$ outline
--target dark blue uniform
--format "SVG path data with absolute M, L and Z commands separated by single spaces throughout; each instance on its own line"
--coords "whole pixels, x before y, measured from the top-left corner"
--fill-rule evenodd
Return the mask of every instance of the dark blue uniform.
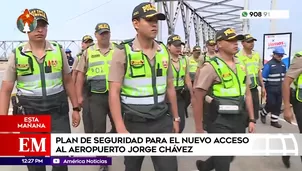
M 282 100 L 282 83 L 284 79 L 286 72 L 286 65 L 281 61 L 277 60 L 273 58 L 265 64 L 262 72 L 263 80 L 265 84 L 265 88 L 267 93 L 265 109 L 264 107 L 261 112 L 262 118 L 266 116 L 269 113 L 271 113 L 271 122 L 272 126 L 278 124 L 278 119 L 281 112 Z

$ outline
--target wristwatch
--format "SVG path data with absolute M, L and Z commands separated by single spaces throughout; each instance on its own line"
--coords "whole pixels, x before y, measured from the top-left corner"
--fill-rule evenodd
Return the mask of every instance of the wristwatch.
M 180 122 L 181 120 L 181 118 L 179 117 L 175 118 L 174 119 L 175 122 Z
M 80 107 L 75 107 L 74 106 L 73 111 L 77 111 L 80 112 L 81 111 Z
M 252 122 L 256 124 L 256 120 L 254 119 L 249 119 L 249 122 Z

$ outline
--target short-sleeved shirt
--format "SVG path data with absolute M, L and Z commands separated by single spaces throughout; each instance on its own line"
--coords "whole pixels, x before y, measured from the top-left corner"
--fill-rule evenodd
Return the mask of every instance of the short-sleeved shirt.
M 286 76 L 290 77 L 294 79 L 298 78 L 301 73 L 302 75 L 302 57 L 295 57 L 292 61 L 290 66 L 286 74 Z
M 211 86 L 215 83 L 220 83 L 221 81 L 215 70 L 211 64 L 209 63 L 204 63 L 201 67 L 198 72 L 199 72 L 197 79 L 194 83 L 194 88 L 199 88 L 208 91 Z M 246 84 L 247 86 L 251 84 L 250 79 L 248 76 L 247 70 L 246 72 Z M 236 74 L 236 65 L 235 65 L 231 68 Z M 237 58 L 234 58 L 234 60 L 235 64 L 236 64 L 240 63 L 239 62 Z
M 78 64 L 75 70 L 85 73 L 87 72 L 88 64 L 87 50 L 85 50 L 82 54 L 82 55 L 79 60 Z M 114 47 L 112 47 L 112 43 L 110 43 L 109 47 L 105 49 L 102 52 L 100 48 L 97 43 L 94 45 L 96 49 L 96 50 L 100 51 L 100 53 L 106 57 L 109 53 Z
M 15 53 L 11 53 L 8 59 L 8 63 L 7 67 L 4 72 L 3 81 L 8 81 L 12 82 L 16 81 L 17 77 L 16 73 L 15 58 Z M 66 51 L 65 50 L 61 48 L 62 59 L 63 63 L 63 67 L 62 69 L 64 74 L 68 74 L 71 72 L 69 66 L 67 58 L 65 53 L 62 53 Z M 52 51 L 56 49 L 49 41 L 46 41 L 45 50 L 46 51 Z M 31 47 L 29 43 L 26 43 L 23 48 L 23 51 L 26 52 L 32 52 Z M 45 57 L 39 58 L 36 57 L 37 61 L 40 63 L 44 62 Z M 34 53 L 33 51 L 33 55 L 35 55 Z
M 78 55 L 80 54 L 78 54 L 75 59 L 72 67 L 72 70 L 76 70 L 77 67 L 79 62 L 79 56 Z
M 200 57 L 200 59 L 198 65 L 199 67 L 203 65 L 205 61 L 205 58 L 208 56 L 211 58 L 216 56 L 216 54 L 212 55 L 210 55 L 207 53 L 203 55 Z
M 123 83 L 125 72 L 126 57 L 125 50 L 116 47 L 114 50 L 110 67 L 109 77 L 109 81 L 114 82 Z M 161 50 L 161 47 L 159 43 L 155 41 L 154 42 L 153 50 L 148 54 L 144 54 L 149 58 L 150 65 L 154 65 L 154 58 L 156 54 L 156 52 Z M 135 51 L 139 51 L 142 50 L 142 49 L 139 42 L 137 38 L 135 38 L 132 43 L 132 47 Z M 172 78 L 173 80 L 173 71 L 171 67 L 171 65 L 169 65 L 168 68 L 168 78 Z

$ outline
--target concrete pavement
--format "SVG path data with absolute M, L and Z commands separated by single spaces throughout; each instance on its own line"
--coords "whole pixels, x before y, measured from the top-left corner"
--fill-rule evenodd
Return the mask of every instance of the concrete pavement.
M 287 169 L 284 167 L 280 157 L 236 157 L 234 161 L 231 166 L 231 171 L 285 171 L 297 171 L 301 170 L 302 163 L 299 157 L 291 157 L 291 168 Z M 259 133 L 298 133 L 298 129 L 296 125 L 291 125 L 281 120 L 281 124 L 283 125 L 282 129 L 277 129 L 272 127 L 268 124 L 264 125 L 260 123 L 256 125 L 256 131 Z M 196 171 L 195 162 L 198 159 L 205 159 L 208 157 L 179 157 L 178 159 L 179 171 Z M 123 157 L 113 157 L 113 164 L 110 168 L 110 171 L 124 171 Z M 70 166 L 68 171 L 98 171 L 98 166 Z M 192 113 L 190 109 L 190 117 L 186 120 L 186 124 L 185 133 L 190 133 L 194 132 L 194 123 Z M 0 171 L 27 171 L 26 166 L 0 166 Z M 146 157 L 143 163 L 142 171 L 154 171 L 152 163 L 150 157 Z M 72 128 L 72 133 L 83 133 L 83 128 L 82 121 L 78 128 Z M 110 130 L 110 123 L 108 119 L 107 125 L 107 129 Z M 2 80 L 2 74 L 0 69 L 0 83 Z M 47 171 L 51 171 L 51 167 L 47 166 Z

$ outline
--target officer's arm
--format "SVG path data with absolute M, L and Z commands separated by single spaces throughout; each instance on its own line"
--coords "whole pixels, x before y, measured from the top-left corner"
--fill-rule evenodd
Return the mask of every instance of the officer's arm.
M 249 119 L 255 119 L 254 116 L 253 104 L 251 92 L 249 88 L 247 88 L 246 89 L 245 98 L 245 102 L 247 109 L 249 117 Z M 249 87 L 248 81 L 246 85 L 248 87 Z
M 267 83 L 267 79 L 269 75 L 270 71 L 270 65 L 267 63 L 266 63 L 263 68 L 262 72 L 262 76 L 264 84 L 265 84 L 266 81 Z
M 63 80 L 64 86 L 71 101 L 73 107 L 78 107 L 78 102 L 76 94 L 74 93 L 75 91 L 75 86 L 72 78 L 71 73 L 68 62 L 67 58 L 65 53 L 62 53 L 63 61 Z M 64 52 L 63 48 L 61 51 L 62 52 Z
M 264 87 L 264 83 L 263 79 L 262 74 L 263 65 L 261 60 L 259 60 L 259 69 L 258 74 L 259 80 L 261 85 L 260 85 L 263 89 Z
M 192 103 L 194 116 L 195 126 L 196 131 L 198 132 L 202 130 L 203 130 L 203 113 L 204 115 L 203 108 L 204 98 L 206 95 L 208 90 L 211 86 L 215 79 L 216 79 L 217 75 L 215 71 L 211 65 L 209 64 L 205 64 L 200 68 L 199 73 L 208 73 L 206 74 L 199 74 L 197 78 L 195 78 L 195 81 L 193 90 L 193 94 Z
M 87 51 L 85 51 L 81 54 L 83 55 L 79 58 L 79 61 L 76 69 L 77 73 L 76 82 L 76 89 L 77 95 L 80 99 L 81 100 L 83 99 L 82 94 L 83 94 L 82 90 L 83 92 L 83 86 L 85 81 L 85 77 L 87 62 Z
M 122 116 L 121 106 L 120 93 L 125 73 L 125 64 L 126 58 L 124 50 L 116 48 L 113 53 L 112 58 L 111 64 L 109 72 L 109 79 L 108 77 L 109 83 L 109 105 L 111 114 L 118 133 L 123 133 L 127 132 Z
M 302 57 L 297 57 L 293 59 L 292 63 L 289 68 L 286 75 L 284 80 L 283 83 L 282 88 L 282 92 L 284 104 L 284 108 L 290 108 L 290 86 L 295 79 L 299 77 L 299 76 L 302 72 Z
M 187 64 L 186 62 L 186 70 L 185 81 L 186 85 L 188 88 L 190 92 L 192 98 L 193 94 L 193 87 L 191 78 L 189 74 L 189 68 L 187 60 L 186 59 Z M 197 75 L 199 71 L 199 69 L 197 69 L 196 74 Z
M 8 113 L 10 103 L 10 99 L 12 91 L 13 91 L 14 85 L 16 78 L 15 58 L 15 57 L 14 53 L 12 53 L 9 57 L 8 61 L 8 65 L 4 73 L 4 75 L 1 87 L 0 94 L 1 103 L 0 104 L 0 115 L 7 115 Z
M 168 68 L 168 74 L 167 91 L 167 96 L 170 103 L 171 104 L 171 108 L 172 114 L 174 118 L 178 118 L 179 117 L 178 113 L 177 102 L 176 98 L 177 100 L 176 94 L 175 87 L 173 83 L 173 72 L 171 63 L 170 61 Z

